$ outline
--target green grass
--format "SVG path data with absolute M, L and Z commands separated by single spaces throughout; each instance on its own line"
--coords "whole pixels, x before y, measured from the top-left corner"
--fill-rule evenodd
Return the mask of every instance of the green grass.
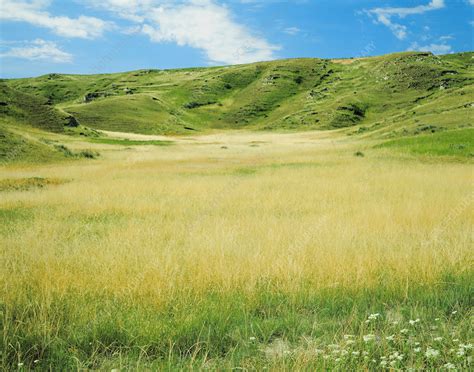
M 1 118 L 7 118 L 14 121 L 19 124 L 23 124 L 52 132 L 62 133 L 65 127 L 69 122 L 67 114 L 62 113 L 49 104 L 45 97 L 39 97 L 19 91 L 10 87 L 4 81 L 0 81 L 0 100 L 1 104 L 0 109 Z
M 134 140 L 124 139 L 106 138 L 100 137 L 102 138 L 89 138 L 88 141 L 94 143 L 109 144 L 114 145 L 131 146 L 148 145 L 161 146 L 165 146 L 172 145 L 174 141 L 162 140 Z
M 470 158 L 474 156 L 474 129 L 469 128 L 453 131 L 441 132 L 430 134 L 419 135 L 414 137 L 402 138 L 389 141 L 379 146 L 383 148 L 391 148 L 419 155 L 440 156 L 463 157 L 468 157 Z
M 27 368 L 48 368 L 52 365 L 60 366 L 64 369 L 89 368 L 94 369 L 131 368 L 138 365 L 142 368 L 226 368 L 237 366 L 260 369 L 266 367 L 293 369 L 306 360 L 305 368 L 340 370 L 351 369 L 354 365 L 372 370 L 378 370 L 385 359 L 389 368 L 390 356 L 397 352 L 403 355 L 403 361 L 394 360 L 393 367 L 404 365 L 419 369 L 436 369 L 451 361 L 468 369 L 467 355 L 473 352 L 466 348 L 467 356 L 456 357 L 461 345 L 470 342 L 470 294 L 469 277 L 449 276 L 449 283 L 440 282 L 436 287 L 411 287 L 408 291 L 381 286 L 361 292 L 338 289 L 314 292 L 310 285 L 292 293 L 275 291 L 272 282 L 262 282 L 261 288 L 250 296 L 243 292 L 220 294 L 211 290 L 197 301 L 193 296 L 187 297 L 184 288 L 177 301 L 160 310 L 115 299 L 104 293 L 99 301 L 95 293 L 92 304 L 87 294 L 64 293 L 49 300 L 49 312 L 54 312 L 60 316 L 54 319 L 55 335 L 50 341 L 45 340 L 41 328 L 10 328 L 14 321 L 28 323 L 44 310 L 30 302 L 26 307 L 2 305 L 5 347 L 2 356 L 3 365 L 15 368 L 20 361 Z M 441 354 L 435 360 L 425 356 L 428 347 L 436 349 Z M 367 321 L 369 314 L 381 314 L 377 319 Z M 363 341 L 366 335 L 374 335 L 375 340 Z M 22 354 L 16 354 L 17 345 L 21 345 Z M 421 319 L 413 325 L 408 321 Z M 417 353 L 417 341 L 422 351 Z
M 28 135 L 20 134 L 21 130 L 25 128 L 23 124 L 9 120 L 7 122 L 0 120 L 0 165 L 23 164 L 35 164 L 56 162 L 66 160 L 81 159 L 94 159 L 100 156 L 99 152 L 88 149 L 74 150 L 74 151 L 57 141 L 52 141 L 41 138 L 41 134 L 46 132 L 37 131 L 29 133 Z
M 45 162 L 58 161 L 63 158 L 62 154 L 57 151 L 52 147 L 38 141 L 35 141 L 18 135 L 7 129 L 0 124 L 0 164 L 21 163 L 21 162 L 28 163 L 40 163 Z

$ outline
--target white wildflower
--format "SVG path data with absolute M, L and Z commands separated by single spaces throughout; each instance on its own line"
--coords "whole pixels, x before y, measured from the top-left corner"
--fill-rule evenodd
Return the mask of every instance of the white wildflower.
M 398 353 L 400 352 L 395 352 L 389 356 L 389 359 L 392 360 L 399 360 L 399 361 L 403 360 L 404 356 L 405 355 Z
M 454 311 L 450 314 L 454 315 L 457 314 L 458 311 Z
M 387 336 L 384 338 L 388 341 L 393 341 L 395 337 L 395 335 L 389 335 L 391 336 Z
M 405 328 L 401 330 L 400 331 L 401 334 L 405 334 L 409 332 L 409 330 Z
M 255 341 L 256 339 L 256 337 L 250 337 L 249 340 L 251 341 Z
M 438 350 L 428 347 L 425 353 L 425 356 L 428 358 L 430 358 L 434 359 L 438 357 L 440 353 Z
M 435 337 L 434 340 L 436 342 L 441 342 L 443 339 L 443 337 Z
M 415 324 L 420 322 L 420 319 L 418 318 L 414 320 L 409 320 L 409 324 L 411 325 L 415 325 Z
M 443 367 L 449 370 L 452 369 L 456 369 L 456 366 L 454 364 L 450 363 L 447 363 L 443 365 Z
M 385 367 L 387 365 L 387 361 L 386 360 L 382 360 L 380 363 L 380 366 Z
M 461 357 L 465 355 L 465 350 L 461 348 L 456 352 L 456 355 L 459 357 Z
M 354 337 L 354 335 L 348 334 L 347 334 L 343 336 L 344 340 L 348 340 Z
M 37 364 L 39 361 L 40 360 L 36 359 L 32 362 L 35 364 Z
M 353 340 L 348 340 L 347 339 L 346 344 L 349 345 L 355 344 L 355 341 Z
M 341 360 L 341 358 L 337 358 L 336 357 L 335 362 L 340 362 Z
M 21 362 L 16 365 L 19 367 L 21 367 L 25 364 Z
M 469 344 L 460 344 L 459 347 L 464 349 L 469 350 L 473 348 L 473 346 L 470 342 Z
M 364 335 L 363 338 L 364 342 L 370 342 L 375 340 L 375 335 L 371 334 L 366 334 L 368 335 Z
M 419 347 L 417 347 L 412 350 L 416 353 L 417 353 L 421 352 L 421 348 Z
M 353 351 L 352 354 L 354 356 L 359 356 L 360 354 L 360 352 L 358 351 Z
M 377 320 L 380 316 L 380 314 L 378 313 L 373 313 L 375 314 L 371 314 L 368 316 L 368 320 Z

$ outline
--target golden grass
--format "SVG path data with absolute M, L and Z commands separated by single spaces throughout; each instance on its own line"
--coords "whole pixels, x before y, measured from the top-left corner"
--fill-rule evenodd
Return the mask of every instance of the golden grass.
M 472 236 L 472 174 L 467 164 L 443 164 L 439 165 L 355 158 L 349 154 L 316 156 L 309 162 L 305 153 L 300 164 L 296 145 L 287 166 L 280 158 L 260 157 L 257 164 L 250 165 L 251 159 L 242 159 L 236 165 L 219 159 L 199 159 L 173 162 L 159 159 L 130 164 L 107 161 L 77 167 L 63 166 L 47 168 L 41 173 L 75 179 L 72 183 L 42 191 L 2 195 L 2 208 L 35 208 L 34 224 L 27 220 L 14 233 L 2 237 L 4 262 L 12 260 L 29 269 L 24 278 L 15 270 L 25 271 L 15 266 L 3 273 L 15 279 L 44 284 L 45 276 L 57 290 L 71 286 L 90 290 L 94 288 L 122 292 L 134 278 L 142 278 L 133 295 L 155 293 L 153 300 L 163 300 L 173 288 L 205 289 L 211 286 L 230 288 L 237 286 L 251 287 L 262 277 L 275 279 L 284 286 L 298 285 L 301 280 L 308 280 L 320 287 L 337 285 L 364 286 L 375 284 L 381 269 L 395 280 L 414 282 L 433 280 L 446 266 L 466 267 Z M 462 209 L 454 216 L 450 215 L 459 205 Z M 441 228 L 440 236 L 434 237 L 435 232 Z M 443 224 L 451 216 L 449 225 Z
M 365 158 L 353 157 L 353 144 L 332 144 L 331 140 L 315 139 L 308 134 L 304 140 L 315 145 L 301 145 L 301 137 L 278 144 L 278 137 L 256 139 L 268 142 L 257 147 L 226 142 L 226 138 L 199 146 L 187 142 L 167 148 L 142 147 L 124 151 L 120 149 L 107 151 L 102 160 L 31 168 L 5 168 L 5 176 L 29 177 L 35 175 L 73 180 L 66 184 L 40 190 L 2 193 L 0 203 L 1 210 L 24 210 L 26 217 L 16 219 L 0 231 L 1 296 L 5 304 L 28 303 L 32 298 L 47 310 L 53 300 L 73 292 L 77 298 L 112 297 L 133 304 L 145 304 L 161 308 L 185 293 L 196 298 L 210 290 L 223 293 L 239 290 L 251 296 L 262 281 L 271 281 L 277 290 L 295 292 L 304 284 L 316 290 L 327 288 L 363 289 L 381 286 L 408 289 L 413 286 L 435 285 L 444 272 L 466 272 L 472 269 L 472 169 L 470 164 L 442 163 L 437 164 L 393 159 L 369 152 Z M 229 146 L 228 150 L 219 148 L 223 143 Z M 45 310 L 40 316 L 47 318 L 49 313 Z

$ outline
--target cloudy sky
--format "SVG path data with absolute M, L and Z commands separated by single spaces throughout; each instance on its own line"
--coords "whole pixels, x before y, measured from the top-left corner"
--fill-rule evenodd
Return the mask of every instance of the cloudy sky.
M 17 77 L 34 76 L 52 72 L 71 73 L 98 73 L 124 71 L 145 68 L 171 68 L 235 64 L 283 58 L 306 57 L 326 58 L 368 56 L 408 50 L 431 51 L 438 54 L 473 50 L 474 14 L 474 0 L 233 0 L 229 1 L 211 0 L 0 0 L 0 77 Z

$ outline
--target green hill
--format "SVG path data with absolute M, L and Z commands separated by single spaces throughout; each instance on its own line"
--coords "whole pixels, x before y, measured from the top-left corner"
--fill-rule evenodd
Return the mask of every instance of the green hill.
M 88 157 L 95 156 L 94 153 L 81 151 L 76 153 L 56 141 L 47 141 L 41 134 L 48 132 L 59 134 L 66 134 L 68 129 L 78 128 L 79 124 L 73 116 L 54 107 L 50 101 L 44 97 L 22 92 L 10 86 L 3 80 L 0 84 L 0 165 L 19 162 L 30 163 L 36 163 L 61 160 L 67 158 Z M 92 131 L 82 130 L 90 133 Z
M 142 70 L 123 73 L 96 75 L 73 75 L 51 74 L 34 78 L 2 80 L 0 84 L 0 125 L 27 125 L 53 132 L 63 132 L 66 126 L 78 126 L 104 130 L 150 134 L 181 134 L 228 129 L 269 130 L 339 130 L 348 135 L 378 139 L 392 139 L 471 128 L 474 105 L 474 53 L 470 52 L 440 56 L 418 52 L 407 52 L 383 56 L 357 59 L 326 60 L 322 59 L 289 59 L 235 66 L 170 70 Z M 465 134 L 472 137 L 473 130 L 464 130 Z M 461 152 L 472 154 L 471 148 Z
M 8 80 L 6 84 L 9 88 L 49 102 L 71 114 L 83 125 L 98 129 L 154 134 L 184 133 L 195 130 L 238 128 L 278 130 L 336 129 L 354 127 L 357 133 L 373 132 L 384 135 L 414 134 L 427 125 L 436 130 L 451 129 L 470 125 L 468 118 L 472 109 L 474 69 L 472 65 L 473 53 L 466 53 L 437 56 L 427 53 L 408 52 L 372 58 L 337 60 L 305 59 L 284 60 L 236 66 L 171 70 L 143 70 L 126 73 L 87 76 L 50 74 L 36 78 Z

